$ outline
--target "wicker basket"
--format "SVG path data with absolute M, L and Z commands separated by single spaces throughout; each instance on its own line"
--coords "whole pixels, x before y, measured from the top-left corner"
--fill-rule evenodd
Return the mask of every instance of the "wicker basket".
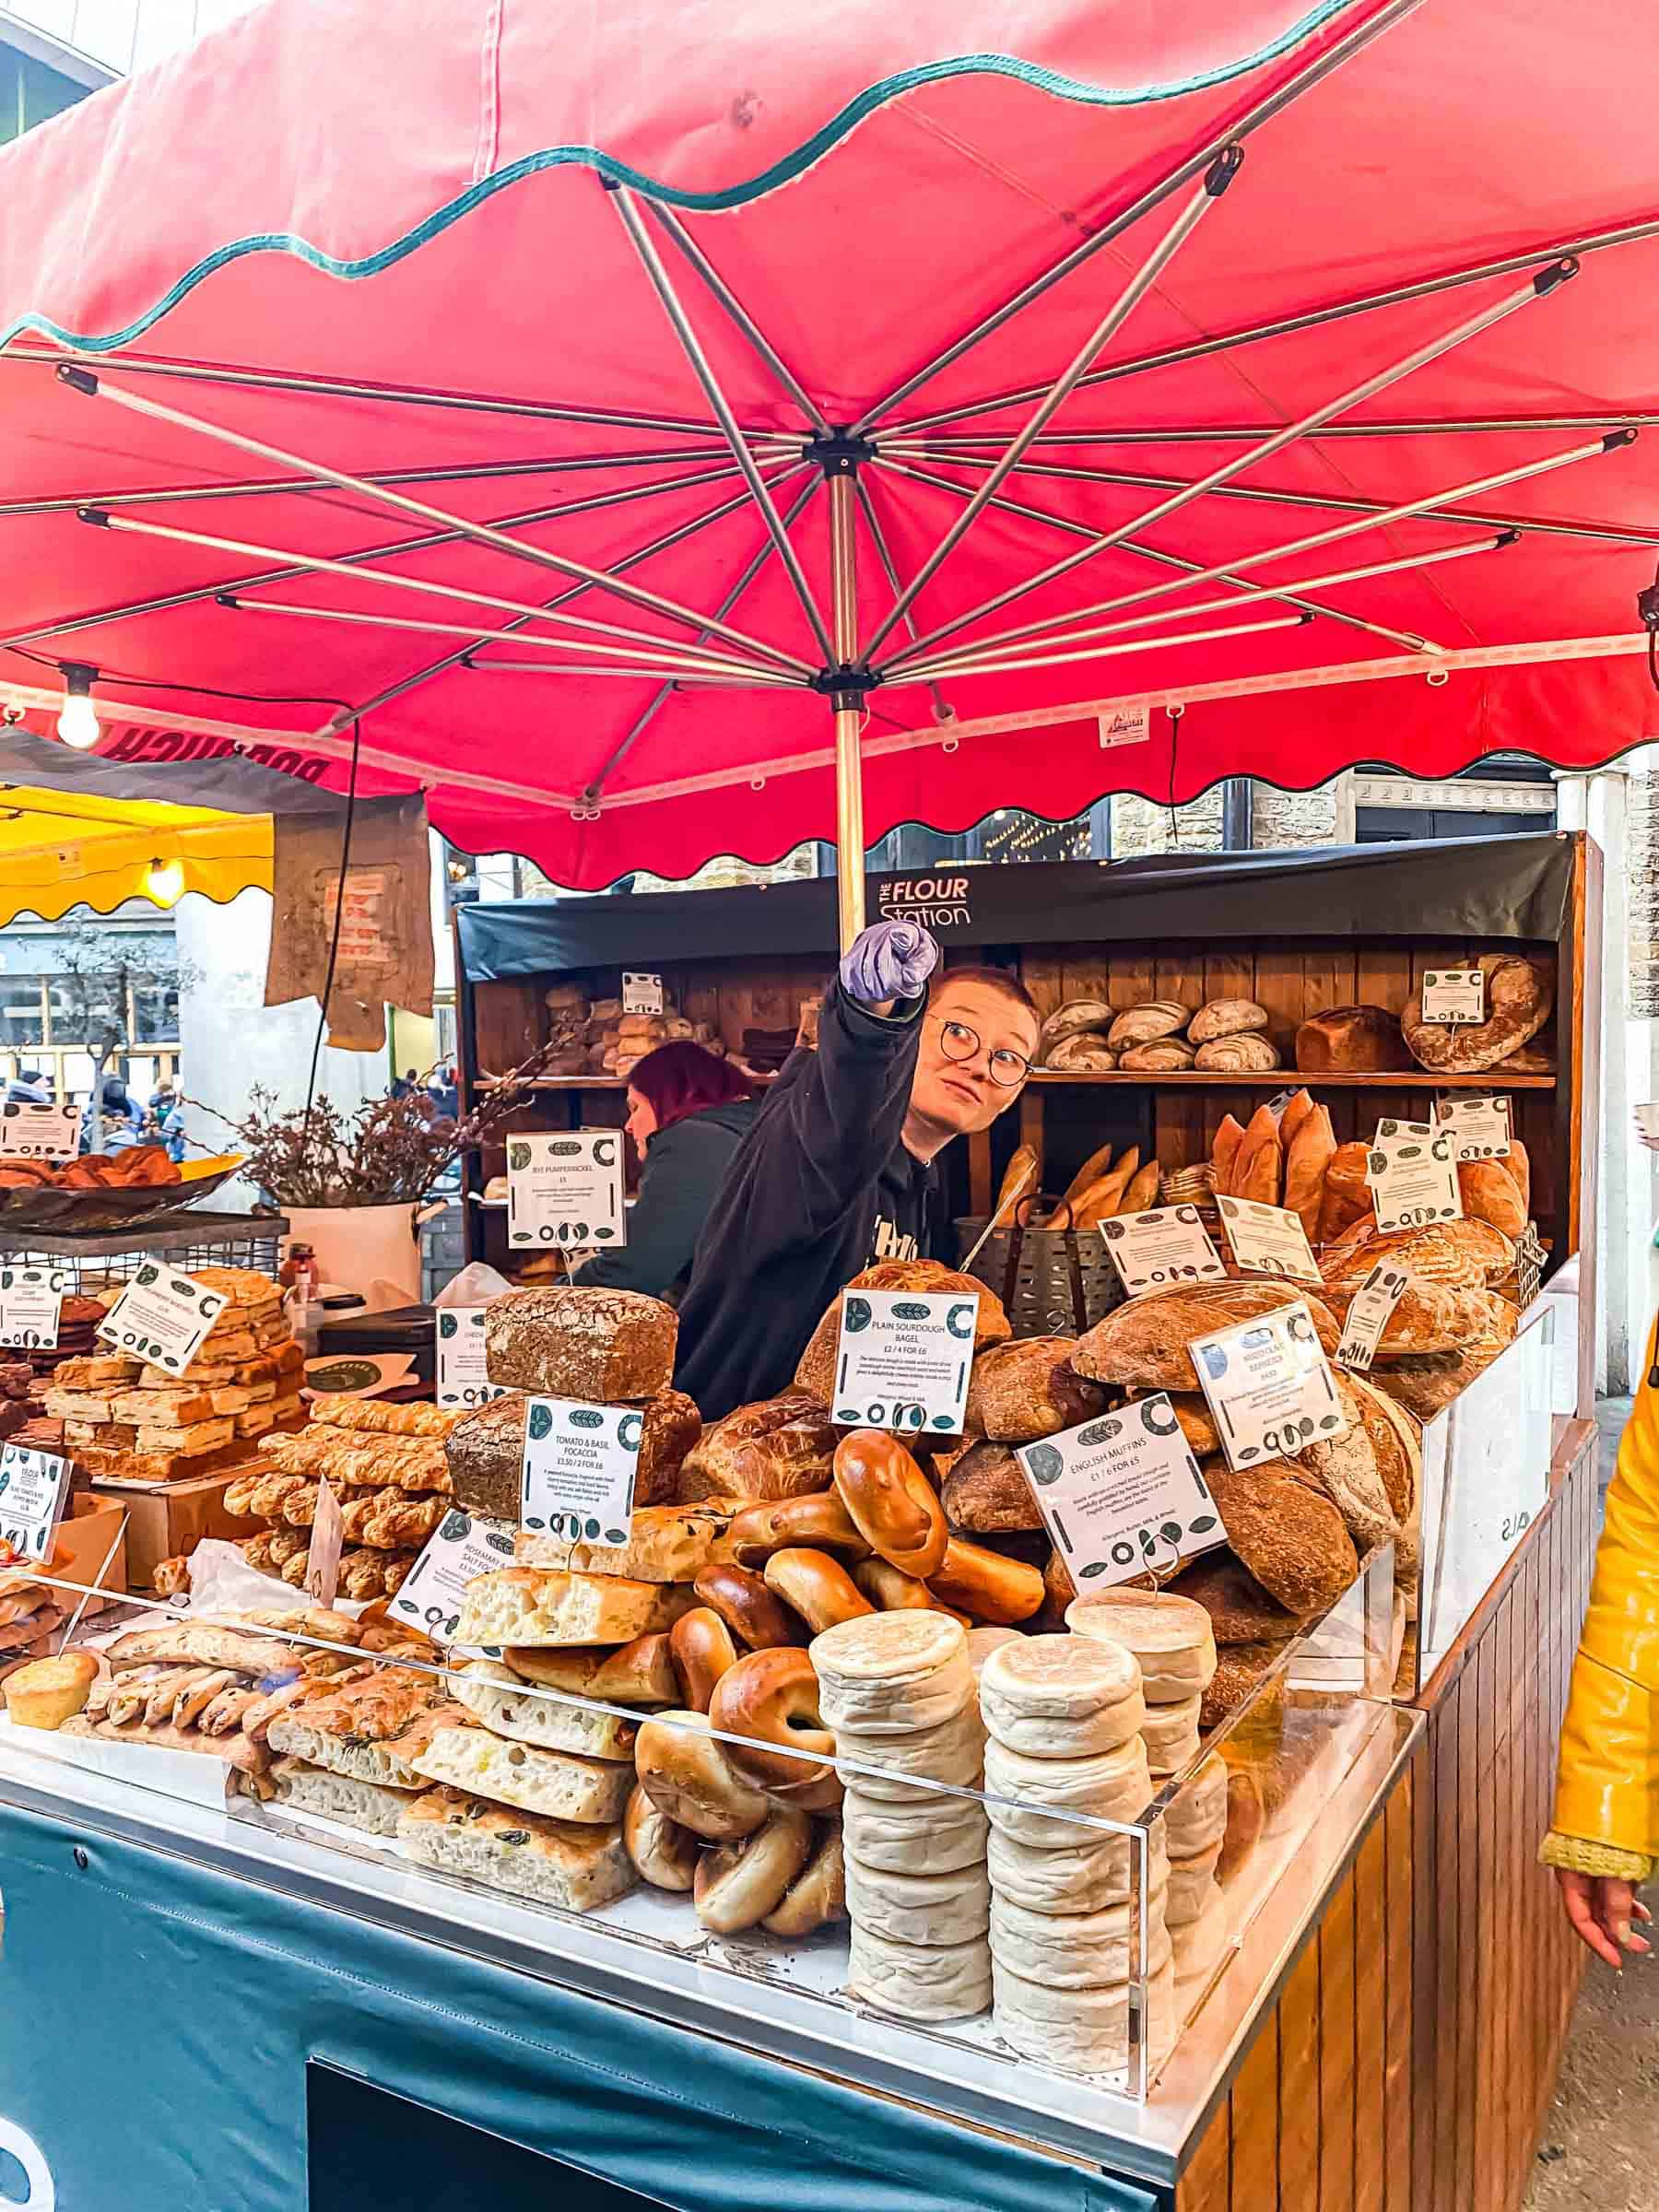
M 1124 1289 L 1097 1230 L 1057 1230 L 1015 1225 L 993 1231 L 969 1270 L 1000 1298 L 1016 1337 L 1082 1333 L 1125 1300 Z M 959 1256 L 963 1264 L 986 1228 L 985 1216 L 956 1220 Z M 1053 1212 L 1055 1201 L 1038 1199 L 1030 1210 Z

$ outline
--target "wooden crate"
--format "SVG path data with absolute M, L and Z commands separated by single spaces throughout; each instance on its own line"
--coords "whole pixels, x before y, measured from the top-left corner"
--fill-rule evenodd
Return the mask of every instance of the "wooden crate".
M 230 1483 L 248 1470 L 245 1465 L 169 1483 L 130 1488 L 93 1484 L 93 1492 L 101 1503 L 117 1503 L 129 1512 L 126 1548 L 130 1588 L 147 1592 L 151 1586 L 154 1568 L 162 1559 L 189 1555 L 204 1537 L 235 1538 L 254 1533 L 255 1524 L 231 1516 L 224 1508 L 224 1495 Z
M 74 1500 L 72 1515 L 65 1515 L 56 1532 L 53 1572 L 68 1581 L 119 1594 L 129 1590 L 126 1533 L 122 1532 L 123 1506 L 118 1500 L 81 1495 Z M 100 1595 L 87 1599 L 86 1617 L 101 1610 L 109 1600 Z M 60 1594 L 66 1610 L 72 1611 L 81 1600 L 67 1591 Z M 104 1561 L 120 1531 L 122 1535 L 106 1568 Z

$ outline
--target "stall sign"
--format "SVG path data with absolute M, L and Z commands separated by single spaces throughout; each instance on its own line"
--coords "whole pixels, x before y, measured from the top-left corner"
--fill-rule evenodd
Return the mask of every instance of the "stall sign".
M 69 1280 L 65 1271 L 41 1266 L 13 1264 L 0 1268 L 0 1346 L 29 1350 L 56 1347 L 58 1340 L 62 1301 Z
M 1453 1135 L 1454 1160 L 1459 1162 L 1508 1157 L 1512 1149 L 1511 1100 L 1507 1095 L 1443 1098 L 1435 1102 L 1436 1123 Z
M 1129 1296 L 1194 1282 L 1225 1279 L 1226 1267 L 1201 1221 L 1195 1206 L 1182 1204 L 1131 1216 L 1112 1218 L 1099 1225 L 1105 1249 Z
M 1216 1201 L 1237 1265 L 1243 1272 L 1297 1280 L 1318 1286 L 1323 1280 L 1300 1216 L 1292 1210 L 1260 1202 L 1220 1194 Z
M 515 1247 L 617 1247 L 626 1242 L 622 1134 L 616 1129 L 509 1137 L 507 1147 L 509 1195 L 509 1243 Z
M 96 1330 L 97 1336 L 121 1353 L 181 1375 L 195 1358 L 212 1326 L 228 1303 L 227 1296 L 158 1263 L 144 1262 Z
M 977 1295 L 849 1289 L 842 1293 L 831 1418 L 838 1425 L 888 1429 L 901 1435 L 934 1436 L 961 1432 L 975 1339 L 979 1300 Z
M 1177 1562 L 1228 1540 L 1219 1513 L 1167 1395 L 1160 1393 L 1041 1441 L 1018 1448 L 1017 1454 L 1054 1546 L 1078 1590 L 1092 1583 L 1110 1587 L 1150 1571 L 1171 1571 Z
M 629 1015 L 660 1016 L 664 1011 L 664 989 L 660 973 L 639 971 L 624 971 L 622 979 L 622 1011 Z
M 1453 1153 L 1454 1137 L 1448 1129 L 1438 1133 L 1432 1124 L 1384 1119 L 1379 1123 L 1367 1158 L 1366 1181 L 1372 1193 L 1378 1232 L 1386 1233 L 1462 1218 L 1464 1210 Z
M 1218 1428 L 1229 1466 L 1237 1470 L 1335 1438 L 1349 1428 L 1308 1305 L 1300 1300 L 1270 1314 L 1193 1339 L 1189 1351 Z
M 1421 1016 L 1425 1024 L 1447 1026 L 1481 1024 L 1486 1018 L 1485 974 L 1479 967 L 1425 971 L 1421 994 Z
M 1335 1355 L 1337 1363 L 1350 1371 L 1369 1371 L 1389 1320 L 1411 1282 L 1410 1276 L 1405 1268 L 1382 1261 L 1372 1267 L 1351 1299 Z
M 80 1112 L 74 1104 L 18 1100 L 6 1103 L 0 1111 L 0 1157 L 48 1159 L 73 1159 L 77 1155 L 80 1131 Z
M 62 1456 L 6 1441 L 0 1445 L 0 1544 L 35 1561 L 43 1563 L 52 1554 L 54 1534 L 70 1487 L 71 1463 Z
M 478 1407 L 506 1394 L 504 1387 L 490 1382 L 486 1372 L 486 1308 L 483 1304 L 437 1308 L 435 1321 L 436 1352 L 436 1402 L 440 1407 Z
M 611 1545 L 626 1543 L 630 1526 L 644 1415 L 638 1407 L 601 1406 L 535 1394 L 527 1403 L 520 1517 L 524 1529 Z
M 443 1648 L 453 1643 L 466 1587 L 473 1579 L 513 1564 L 514 1533 L 510 1524 L 452 1508 L 426 1544 L 391 1603 L 391 1609 Z

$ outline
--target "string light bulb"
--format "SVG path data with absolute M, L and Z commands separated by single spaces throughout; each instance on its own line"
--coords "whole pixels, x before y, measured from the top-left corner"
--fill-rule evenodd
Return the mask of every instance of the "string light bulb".
M 57 733 L 62 741 L 75 749 L 89 749 L 97 744 L 100 732 L 96 710 L 91 695 L 91 685 L 99 671 L 87 664 L 65 663 L 60 665 L 65 682 L 65 700 L 57 720 Z
M 184 875 L 182 864 L 177 858 L 164 860 L 157 856 L 150 860 L 143 877 L 143 891 L 153 902 L 164 908 L 170 908 L 175 904 L 184 888 Z

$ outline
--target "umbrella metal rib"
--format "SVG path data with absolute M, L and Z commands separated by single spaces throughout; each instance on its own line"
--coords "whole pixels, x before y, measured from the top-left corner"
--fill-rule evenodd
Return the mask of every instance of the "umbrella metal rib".
M 1508 434 L 1659 426 L 1659 414 L 1625 412 L 1611 408 L 1598 413 L 1515 417 L 1452 418 L 1331 423 L 1306 434 L 1310 443 L 1322 443 L 1332 440 L 1501 433 Z M 1173 426 L 1051 430 L 1033 442 L 1040 446 L 1129 446 L 1255 441 L 1270 433 L 1277 425 L 1263 423 L 1251 425 Z M 983 457 L 986 451 L 1000 452 L 1006 441 L 996 434 L 911 435 L 900 432 L 880 441 L 883 453 L 935 457 Z
M 278 465 L 315 475 L 343 488 L 443 527 L 504 554 L 593 583 L 636 606 L 693 629 L 700 628 L 706 618 L 678 602 L 484 524 L 477 523 L 395 490 L 124 390 L 87 370 L 66 364 L 59 369 L 60 380 L 69 388 L 170 426 L 192 430 Z M 727 642 L 748 653 L 809 673 L 806 664 L 765 641 L 718 625 Z
M 816 429 L 827 433 L 830 427 L 815 402 L 693 238 L 678 212 L 653 199 L 646 198 L 647 208 L 686 258 L 735 327 Z
M 1559 264 L 1481 312 L 1388 364 L 1200 478 L 1107 533 L 1094 545 L 1083 547 L 956 616 L 925 635 L 912 653 L 935 644 L 1068 573 L 1098 554 L 1179 511 L 1193 500 L 1297 442 L 1310 429 L 1357 405 L 1555 289 L 1575 273 L 1572 264 Z
M 1317 618 L 1306 612 L 1271 618 L 1259 621 L 1155 638 L 1144 638 L 1070 652 L 1041 652 L 1027 657 L 973 659 L 969 657 L 956 663 L 921 662 L 906 671 L 904 680 L 923 680 L 1006 673 L 1193 644 L 1305 626 Z M 1039 641 L 1045 647 L 1064 641 Z

